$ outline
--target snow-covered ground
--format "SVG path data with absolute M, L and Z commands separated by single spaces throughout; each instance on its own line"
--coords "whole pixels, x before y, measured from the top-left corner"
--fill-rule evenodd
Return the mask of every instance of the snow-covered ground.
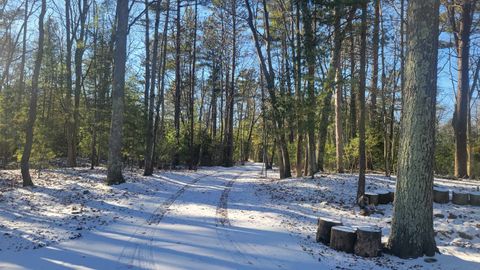
M 19 171 L 0 171 L 0 269 L 408 269 L 480 269 L 480 207 L 435 204 L 437 243 L 443 255 L 436 255 L 437 262 L 428 263 L 422 258 L 414 260 L 402 260 L 389 255 L 369 259 L 334 251 L 323 245 L 315 242 L 316 218 L 320 216 L 341 219 L 344 224 L 353 225 L 373 224 L 382 227 L 385 239 L 389 232 L 392 205 L 378 206 L 379 213 L 367 217 L 358 215 L 359 209 L 354 207 L 354 196 L 356 189 L 356 177 L 352 175 L 320 175 L 315 179 L 291 179 L 281 180 L 260 177 L 261 164 L 249 164 L 245 166 L 226 169 L 221 167 L 203 168 L 195 172 L 184 171 L 158 172 L 152 177 L 142 177 L 140 171 L 125 171 L 127 183 L 116 186 L 104 186 L 105 170 L 67 169 L 44 171 L 34 177 L 35 188 L 21 188 Z M 367 178 L 367 187 L 372 190 L 394 188 L 394 179 L 370 174 Z M 437 180 L 438 185 L 470 190 L 478 188 L 476 183 L 445 180 Z
M 360 216 L 360 209 L 355 206 L 355 198 L 358 176 L 348 174 L 340 174 L 322 175 L 318 174 L 315 179 L 306 178 L 277 180 L 271 179 L 260 184 L 260 193 L 268 193 L 271 200 L 265 202 L 271 204 L 267 207 L 277 209 L 282 212 L 282 225 L 299 238 L 303 249 L 332 268 L 339 267 L 343 269 L 413 269 L 421 268 L 428 269 L 480 269 L 480 207 L 466 205 L 462 206 L 451 204 L 440 204 L 434 203 L 434 226 L 436 233 L 436 240 L 439 250 L 443 254 L 435 256 L 436 262 L 428 263 L 422 258 L 414 260 L 403 260 L 387 255 L 372 259 L 364 259 L 353 255 L 337 252 L 312 240 L 316 232 L 316 218 L 325 217 L 339 220 L 346 225 L 356 226 L 375 225 L 382 228 L 383 242 L 387 241 L 389 233 L 393 207 L 392 204 L 376 206 L 375 213 L 369 216 Z M 395 190 L 395 178 L 378 175 L 366 175 L 367 191 L 383 190 Z M 435 179 L 435 184 L 452 190 L 477 191 L 480 182 Z

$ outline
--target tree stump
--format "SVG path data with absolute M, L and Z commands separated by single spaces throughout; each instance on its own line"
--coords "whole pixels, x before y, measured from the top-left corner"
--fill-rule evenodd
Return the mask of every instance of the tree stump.
M 375 192 L 378 194 L 378 203 L 381 204 L 387 204 L 391 202 L 390 192 L 386 190 L 379 190 Z
M 444 204 L 449 202 L 449 190 L 444 188 L 438 187 L 434 187 L 433 190 L 433 201 L 436 203 Z
M 334 226 L 338 226 L 343 224 L 339 221 L 335 220 L 326 218 L 318 218 L 317 225 L 317 229 L 316 240 L 317 242 L 321 242 L 327 245 L 330 243 L 331 229 Z
M 480 192 L 473 192 L 469 194 L 470 196 L 470 205 L 475 206 L 480 206 Z
M 380 255 L 382 249 L 381 238 L 381 229 L 377 227 L 371 226 L 367 226 L 363 227 L 358 227 L 356 233 L 356 239 L 354 247 L 354 254 L 364 257 L 375 257 Z
M 370 192 L 366 192 L 365 195 L 369 200 L 369 202 L 370 206 L 372 204 L 376 206 L 377 204 L 378 206 L 379 199 L 379 195 L 376 193 Z
M 353 228 L 348 226 L 335 226 L 331 228 L 331 232 L 330 247 L 336 250 L 343 251 L 349 253 L 353 253 L 356 236 L 355 232 L 357 231 Z
M 453 191 L 452 194 L 452 203 L 458 205 L 465 205 L 469 204 L 469 194 L 464 192 L 459 192 Z

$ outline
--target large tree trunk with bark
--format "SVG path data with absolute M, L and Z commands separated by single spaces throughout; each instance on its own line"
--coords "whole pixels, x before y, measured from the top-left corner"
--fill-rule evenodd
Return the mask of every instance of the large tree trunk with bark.
M 432 201 L 433 185 L 433 174 L 435 131 L 430 124 L 435 122 L 435 111 L 436 102 L 439 4 L 439 0 L 409 0 L 407 31 L 408 35 L 407 54 L 405 76 L 404 105 L 401 120 L 398 173 L 391 232 L 388 245 L 392 253 L 403 258 L 414 258 L 424 255 L 433 256 L 436 250 L 433 223 L 433 205 Z
M 109 146 L 107 181 L 108 185 L 119 184 L 125 182 L 122 173 L 122 149 L 123 133 L 124 111 L 124 99 L 125 77 L 126 55 L 127 32 L 128 24 L 128 20 L 123 19 L 128 17 L 129 9 L 128 4 L 128 0 L 117 0 L 115 27 L 116 27 L 115 34 L 114 68 L 113 78 L 112 99 L 112 115 L 110 131 Z

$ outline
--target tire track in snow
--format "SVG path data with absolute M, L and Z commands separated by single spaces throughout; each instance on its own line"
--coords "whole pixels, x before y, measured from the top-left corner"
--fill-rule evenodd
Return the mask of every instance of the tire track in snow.
M 231 226 L 230 221 L 228 217 L 228 199 L 230 191 L 234 183 L 242 174 L 243 173 L 241 173 L 228 181 L 222 193 L 218 205 L 217 203 L 216 214 L 216 227 L 220 224 L 225 227 L 227 224 L 227 226 Z
M 216 214 L 216 228 L 217 238 L 219 238 L 219 241 L 225 249 L 229 249 L 222 241 L 221 237 L 229 242 L 231 247 L 235 249 L 236 254 L 242 257 L 246 263 L 253 266 L 255 261 L 257 265 L 261 265 L 265 263 L 265 261 L 261 263 L 261 259 L 254 255 L 246 254 L 244 250 L 246 248 L 241 248 L 239 244 L 230 236 L 229 230 L 233 228 L 231 224 L 230 219 L 228 213 L 228 203 L 230 192 L 237 179 L 245 173 L 241 172 L 240 174 L 228 181 L 217 205 Z M 255 254 L 261 254 L 261 252 L 253 245 L 248 244 L 248 250 L 253 250 Z M 280 269 L 285 269 L 281 264 L 275 265 Z M 232 256 L 233 259 L 237 259 L 233 254 Z
M 246 254 L 242 248 L 238 244 L 235 240 L 233 240 L 229 232 L 232 227 L 228 213 L 228 205 L 229 195 L 232 188 L 237 179 L 244 174 L 241 172 L 240 174 L 228 181 L 222 193 L 216 209 L 216 225 L 215 223 L 216 229 L 217 237 L 224 248 L 229 249 L 222 240 L 222 238 L 230 243 L 230 247 L 233 247 L 236 254 L 232 254 L 232 258 L 235 260 L 236 259 L 235 255 L 242 257 L 245 262 L 250 265 L 254 265 L 252 258 L 255 262 L 259 263 L 258 257 Z M 249 249 L 256 250 L 255 246 L 249 245 Z
M 132 254 L 127 254 L 127 247 L 124 247 L 121 254 L 117 260 L 121 263 L 125 263 L 129 269 L 130 268 L 139 267 L 143 269 L 152 269 L 156 265 L 148 259 L 153 258 L 153 254 L 152 247 L 154 227 L 150 225 L 156 225 L 160 223 L 173 204 L 185 191 L 193 186 L 202 179 L 208 177 L 215 175 L 224 171 L 218 171 L 213 173 L 200 176 L 183 186 L 159 205 L 153 212 L 146 221 L 146 222 L 136 229 L 128 242 L 131 243 L 136 241 Z M 149 252 L 152 256 L 147 256 L 141 248 L 142 245 L 148 245 Z M 147 243 L 142 242 L 137 242 L 142 238 L 148 235 Z M 163 178 L 165 177 L 161 176 L 159 177 Z M 146 229 L 142 227 L 147 227 Z

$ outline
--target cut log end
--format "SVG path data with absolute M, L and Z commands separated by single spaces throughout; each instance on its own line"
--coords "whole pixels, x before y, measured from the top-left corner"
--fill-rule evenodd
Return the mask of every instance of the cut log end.
M 375 192 L 378 194 L 378 203 L 381 204 L 388 204 L 393 201 L 391 196 L 390 191 L 386 190 L 379 190 Z
M 475 206 L 480 206 L 480 192 L 473 192 L 469 194 L 470 196 L 470 205 Z
M 353 253 L 356 236 L 356 229 L 351 227 L 345 226 L 335 226 L 331 228 L 331 232 L 330 247 L 331 247 L 336 250 L 345 252 L 349 253 Z
M 444 188 L 436 187 L 434 187 L 433 192 L 433 201 L 436 203 L 444 204 L 449 202 L 449 190 Z
M 365 195 L 368 199 L 369 204 L 372 205 L 376 205 L 374 206 L 378 205 L 379 201 L 379 194 L 371 192 L 366 192 Z
M 452 203 L 458 205 L 465 205 L 469 204 L 469 195 L 468 193 L 460 192 L 453 191 L 452 196 Z
M 330 243 L 331 229 L 334 226 L 338 226 L 343 224 L 340 221 L 326 218 L 318 218 L 317 225 L 317 229 L 316 240 L 317 242 L 321 242 L 327 245 Z
M 371 226 L 364 227 L 358 227 L 356 233 L 356 240 L 354 246 L 354 254 L 364 257 L 375 257 L 380 255 L 382 249 L 381 238 L 381 229 L 377 227 Z

